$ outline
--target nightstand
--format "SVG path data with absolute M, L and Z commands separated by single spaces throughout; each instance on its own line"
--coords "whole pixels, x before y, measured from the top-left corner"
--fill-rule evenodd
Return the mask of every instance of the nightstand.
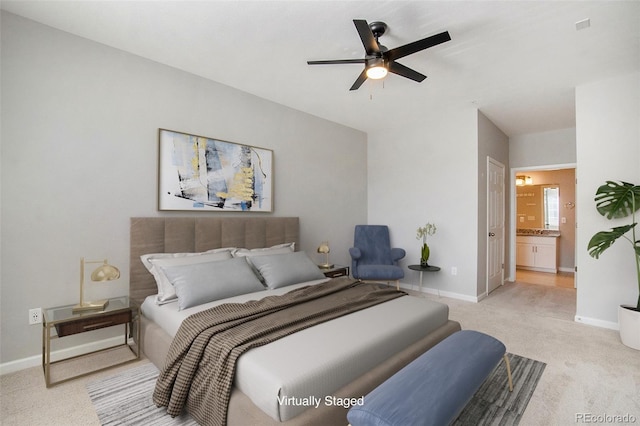
M 347 266 L 335 265 L 335 266 L 329 269 L 322 269 L 323 272 L 325 276 L 331 278 L 335 278 L 345 276 L 349 277 L 350 268 Z
M 140 359 L 139 312 L 139 307 L 126 296 L 109 299 L 105 310 L 74 313 L 73 309 L 74 305 L 43 309 L 42 364 L 47 387 L 102 370 Z M 51 361 L 51 340 L 76 334 L 88 332 L 118 325 L 124 325 L 124 340 L 122 344 L 68 358 Z M 115 364 L 100 367 L 53 382 L 51 378 L 51 369 L 52 365 L 78 358 L 88 357 L 101 352 L 125 346 L 130 350 L 134 357 Z M 133 344 L 129 344 L 129 340 L 133 335 L 133 329 L 136 335 Z M 51 334 L 55 328 L 55 335 Z

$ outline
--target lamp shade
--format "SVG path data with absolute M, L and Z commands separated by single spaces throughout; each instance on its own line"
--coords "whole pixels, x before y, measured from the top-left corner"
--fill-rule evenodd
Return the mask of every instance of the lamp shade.
M 119 269 L 109 264 L 105 263 L 100 266 L 93 271 L 91 275 L 91 280 L 96 282 L 109 281 L 117 279 L 120 277 L 120 273 Z
M 101 300 L 88 302 L 84 300 L 85 264 L 90 263 L 88 264 L 102 263 L 91 274 L 91 281 L 100 282 L 116 280 L 120 277 L 120 272 L 118 268 L 109 264 L 108 263 L 107 259 L 100 261 L 87 261 L 83 258 L 80 259 L 80 303 L 73 307 L 72 312 L 76 314 L 94 310 L 104 310 L 108 304 L 108 300 Z
M 325 254 L 330 252 L 330 248 L 328 242 L 322 242 L 318 248 L 316 252 L 321 253 Z

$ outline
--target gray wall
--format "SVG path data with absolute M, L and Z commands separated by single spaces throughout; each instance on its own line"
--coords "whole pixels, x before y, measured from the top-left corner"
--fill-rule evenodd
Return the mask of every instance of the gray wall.
M 457 106 L 426 112 L 421 122 L 389 128 L 388 132 L 377 132 L 369 136 L 369 222 L 390 225 L 393 243 L 407 250 L 407 256 L 401 263 L 405 268 L 404 284 L 419 285 L 419 273 L 410 270 L 405 266 L 418 263 L 421 243 L 415 237 L 417 228 L 428 222 L 435 223 L 438 229 L 436 234 L 427 240 L 431 249 L 430 263 L 441 267 L 441 272 L 424 274 L 424 287 L 439 291 L 443 294 L 471 301 L 478 301 L 486 291 L 486 170 L 487 154 L 508 167 L 508 137 L 473 106 Z M 505 208 L 509 213 L 507 175 L 505 193 Z M 457 268 L 457 274 L 453 275 L 452 268 Z
M 440 272 L 424 274 L 424 287 L 467 300 L 476 300 L 477 289 L 478 193 L 478 110 L 471 105 L 463 106 L 458 105 L 425 112 L 420 122 L 398 125 L 390 124 L 388 131 L 369 134 L 369 168 L 368 190 L 369 222 L 390 225 L 392 243 L 407 250 L 407 255 L 402 264 L 405 268 L 404 282 L 415 286 L 419 285 L 419 273 L 408 269 L 407 265 L 419 263 L 421 242 L 416 239 L 416 229 L 428 222 L 436 223 L 437 233 L 428 239 L 431 252 L 429 263 L 443 268 Z M 457 276 L 451 273 L 451 267 L 457 267 Z
M 119 282 L 91 286 L 93 298 L 128 294 L 129 217 L 138 216 L 180 215 L 157 211 L 157 128 L 165 128 L 273 149 L 275 169 L 275 216 L 299 216 L 301 221 L 301 246 L 320 262 L 315 250 L 319 242 L 328 238 L 332 246 L 331 261 L 347 265 L 354 224 L 367 222 L 367 134 L 281 106 L 190 74 L 2 12 L 2 76 L 2 138 L 1 339 L 0 364 L 39 355 L 41 327 L 27 325 L 28 309 L 77 303 L 80 256 L 96 259 L 106 257 L 123 272 Z M 85 343 L 86 335 L 59 341 L 62 347 Z
M 586 248 L 591 237 L 597 232 L 630 223 L 629 218 L 610 221 L 599 215 L 593 200 L 596 189 L 607 180 L 622 180 L 640 185 L 640 73 L 634 73 L 576 87 L 577 165 L 577 262 L 578 266 L 577 283 L 577 307 L 576 320 L 594 325 L 617 328 L 617 309 L 620 304 L 635 304 L 638 298 L 638 288 L 633 251 L 628 241 L 618 241 L 597 260 L 590 257 Z
M 576 128 L 561 129 L 543 132 L 519 135 L 511 137 L 509 141 L 510 147 L 510 164 L 512 168 L 534 167 L 538 166 L 564 164 L 572 164 L 576 162 Z
M 486 295 L 487 263 L 487 240 L 488 236 L 487 221 L 487 156 L 505 165 L 504 190 L 505 221 L 504 226 L 504 277 L 507 278 L 509 269 L 509 251 L 510 231 L 509 220 L 511 216 L 509 198 L 510 194 L 509 153 L 509 139 L 498 127 L 479 111 L 478 116 L 478 173 L 480 177 L 478 181 L 478 260 L 477 286 L 476 295 L 481 296 Z

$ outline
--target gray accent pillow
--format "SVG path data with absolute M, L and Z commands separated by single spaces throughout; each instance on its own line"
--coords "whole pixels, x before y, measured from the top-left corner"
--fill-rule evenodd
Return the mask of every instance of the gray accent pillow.
M 290 253 L 295 251 L 295 242 L 290 243 L 285 243 L 266 248 L 258 248 L 254 249 L 238 248 L 232 251 L 232 257 L 245 257 L 260 280 L 264 283 L 264 278 L 260 274 L 257 268 L 253 264 L 253 258 L 260 256 Z
M 155 278 L 158 289 L 158 294 L 155 302 L 160 305 L 174 301 L 177 299 L 174 288 L 164 274 L 161 268 L 172 266 L 201 263 L 220 260 L 226 260 L 232 258 L 232 252 L 236 248 L 222 248 L 196 253 L 161 253 L 147 254 L 140 257 L 144 265 Z
M 244 258 L 231 258 L 233 259 L 186 265 L 167 266 L 162 268 L 166 276 L 175 289 L 178 300 L 178 306 L 180 310 L 206 303 L 235 296 L 265 290 L 264 286 L 257 277 L 250 266 Z
M 309 257 L 305 252 L 295 252 L 291 253 L 257 256 L 252 258 L 253 266 L 258 269 L 269 289 L 274 289 L 294 284 L 325 278 L 325 275 L 321 272 L 319 268 Z

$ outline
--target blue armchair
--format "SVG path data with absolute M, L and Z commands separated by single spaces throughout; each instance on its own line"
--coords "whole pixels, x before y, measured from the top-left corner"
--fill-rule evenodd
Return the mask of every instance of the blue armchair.
M 390 243 L 389 230 L 386 225 L 356 225 L 354 235 L 354 247 L 348 249 L 352 259 L 352 267 L 351 269 L 353 277 L 365 281 L 395 281 L 397 289 L 399 289 L 399 280 L 404 277 L 404 270 L 396 264 L 401 259 L 407 254 L 403 248 L 391 248 Z

